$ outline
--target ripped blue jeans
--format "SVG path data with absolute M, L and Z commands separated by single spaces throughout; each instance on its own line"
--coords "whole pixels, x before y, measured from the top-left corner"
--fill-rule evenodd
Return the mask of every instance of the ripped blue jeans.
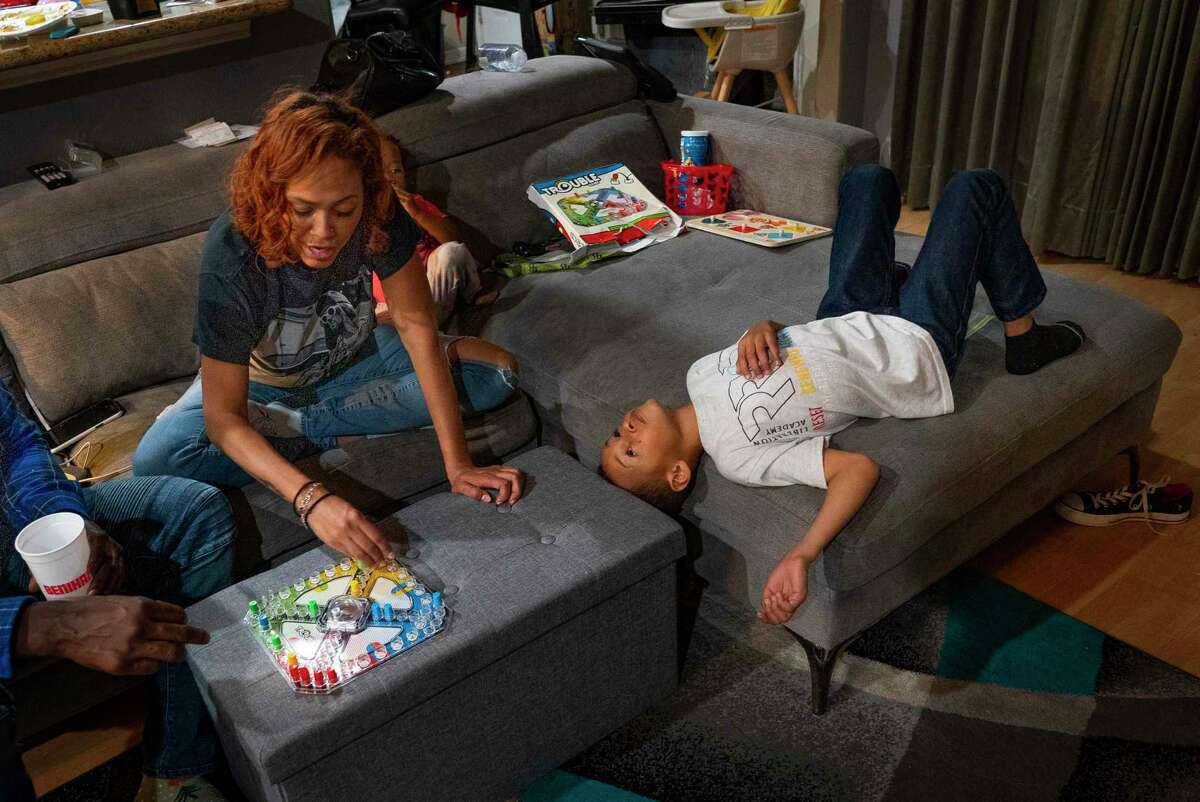
M 339 437 L 389 434 L 431 425 L 431 418 L 411 360 L 394 328 L 379 325 L 374 332 L 374 348 L 343 372 L 319 384 L 298 388 L 282 388 L 250 382 L 248 411 L 251 424 L 290 462 L 336 447 Z M 142 439 L 132 461 L 136 475 L 176 475 L 225 486 L 241 486 L 255 481 L 207 438 L 204 424 L 200 376 L 176 403 L 166 409 Z M 480 413 L 502 405 L 516 390 L 515 372 L 489 363 L 452 359 L 451 372 L 464 416 Z M 457 338 L 442 336 L 443 349 Z

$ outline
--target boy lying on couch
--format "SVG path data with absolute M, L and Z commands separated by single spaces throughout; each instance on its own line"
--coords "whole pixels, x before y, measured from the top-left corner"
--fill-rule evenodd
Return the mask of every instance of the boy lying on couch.
M 828 289 L 812 323 L 787 327 L 769 320 L 754 324 L 733 346 L 699 359 L 687 372 L 689 404 L 672 410 L 651 399 L 628 411 L 603 446 L 600 469 L 609 481 L 668 511 L 679 508 L 690 487 L 700 458 L 706 451 L 723 477 L 742 484 L 760 486 L 808 485 L 829 490 L 809 530 L 776 566 L 764 586 L 758 618 L 773 625 L 787 622 L 807 596 L 807 568 L 861 508 L 878 479 L 879 467 L 866 455 L 827 448 L 829 437 L 862 417 L 924 418 L 954 412 L 950 383 L 962 353 L 977 282 L 982 285 L 1006 333 L 1006 370 L 1025 375 L 1076 350 L 1086 339 L 1080 326 L 1067 322 L 1038 326 L 1032 314 L 1046 296 L 1046 287 L 1021 232 L 1013 204 L 997 174 L 986 170 L 964 171 L 949 183 L 933 217 L 924 246 L 910 272 L 895 263 L 894 227 L 899 217 L 899 190 L 892 172 L 872 164 L 847 173 L 839 188 L 839 212 L 833 236 Z

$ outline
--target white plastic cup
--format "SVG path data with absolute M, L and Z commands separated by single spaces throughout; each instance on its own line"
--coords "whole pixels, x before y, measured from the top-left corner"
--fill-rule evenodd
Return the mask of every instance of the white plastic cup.
M 76 513 L 64 512 L 49 515 L 35 520 L 22 529 L 15 540 L 15 547 L 29 567 L 48 601 L 62 600 L 86 595 L 92 582 L 92 576 L 87 570 L 90 554 L 83 518 Z

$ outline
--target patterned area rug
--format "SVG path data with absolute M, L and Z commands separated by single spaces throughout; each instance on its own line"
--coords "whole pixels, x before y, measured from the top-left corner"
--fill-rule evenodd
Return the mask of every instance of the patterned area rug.
M 850 649 L 835 674 L 830 710 L 820 719 L 808 713 L 809 676 L 802 650 L 787 633 L 758 623 L 750 612 L 709 593 L 702 605 L 681 688 L 667 702 L 634 721 L 563 768 L 574 775 L 607 784 L 609 791 L 579 783 L 579 802 L 630 799 L 626 792 L 660 800 L 1013 800 L 1200 799 L 1200 680 L 1146 655 L 979 572 L 962 568 L 869 630 Z
M 819 719 L 808 712 L 809 679 L 803 651 L 785 631 L 758 623 L 752 612 L 710 593 L 703 600 L 681 688 L 666 701 L 526 790 L 521 802 L 637 802 L 641 800 L 970 800 L 1200 800 L 1200 680 L 1154 659 L 979 572 L 966 568 L 954 573 L 865 633 L 839 662 L 829 711 Z M 139 778 L 136 750 L 48 795 L 50 802 L 130 799 Z

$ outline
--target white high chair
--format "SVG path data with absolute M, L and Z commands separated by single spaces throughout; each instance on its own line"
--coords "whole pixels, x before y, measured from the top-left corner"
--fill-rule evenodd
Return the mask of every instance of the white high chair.
M 787 0 L 753 0 L 742 2 L 734 1 L 683 4 L 668 6 L 661 12 L 662 23 L 667 27 L 679 29 L 694 29 L 710 49 L 711 67 L 717 75 L 712 92 L 712 99 L 726 102 L 732 92 L 735 77 L 744 69 L 770 71 L 776 79 L 788 113 L 798 113 L 791 76 L 788 70 L 802 33 L 803 10 L 770 14 L 773 9 L 788 6 Z

